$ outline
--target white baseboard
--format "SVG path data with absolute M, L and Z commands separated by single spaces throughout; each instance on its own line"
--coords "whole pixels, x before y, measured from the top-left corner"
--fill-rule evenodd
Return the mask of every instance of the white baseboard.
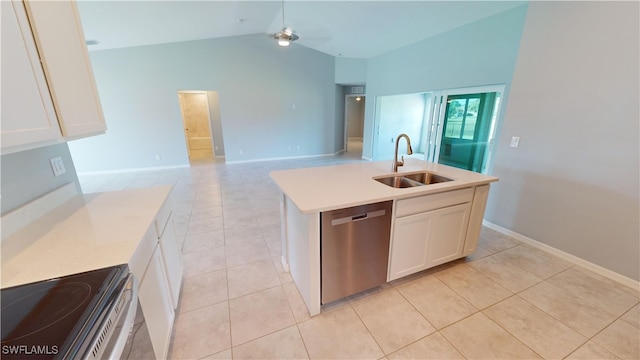
M 287 157 L 262 158 L 260 159 L 241 160 L 229 161 L 225 161 L 226 164 L 231 164 L 250 163 L 268 161 L 288 160 L 303 159 L 311 158 L 328 157 L 337 155 L 343 151 L 341 150 L 333 153 L 326 154 L 310 155 L 306 155 Z
M 113 170 L 102 171 L 84 172 L 79 172 L 76 174 L 80 176 L 91 175 L 96 175 L 113 174 L 135 172 L 148 171 L 169 170 L 182 168 L 186 168 L 190 167 L 190 164 L 183 164 L 185 165 L 180 165 L 157 167 L 133 168 Z
M 543 243 L 539 241 L 518 233 L 485 220 L 483 220 L 483 225 L 487 227 L 531 246 L 549 253 L 574 264 L 583 267 L 607 278 L 636 290 L 640 289 L 640 282 L 628 277 L 573 255 Z

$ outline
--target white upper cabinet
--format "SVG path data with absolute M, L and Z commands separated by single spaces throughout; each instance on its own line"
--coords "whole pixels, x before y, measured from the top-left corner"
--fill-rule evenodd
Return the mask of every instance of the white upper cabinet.
M 62 136 L 44 73 L 39 61 L 38 54 L 28 21 L 24 6 L 21 2 L 0 1 L 1 11 L 1 95 L 1 144 L 3 149 L 26 144 L 62 140 Z
M 72 1 L 13 1 L 9 3 L 3 1 L 2 10 L 2 143 L 3 153 L 13 151 L 7 147 L 31 148 L 62 140 L 68 140 L 103 133 L 106 129 L 76 4 Z M 53 103 L 57 120 L 51 119 L 50 103 Z M 42 135 L 44 127 L 58 135 Z M 44 73 L 46 92 L 43 92 L 43 78 L 37 74 Z M 5 18 L 9 22 L 5 27 Z M 5 111 L 5 104 L 10 108 Z

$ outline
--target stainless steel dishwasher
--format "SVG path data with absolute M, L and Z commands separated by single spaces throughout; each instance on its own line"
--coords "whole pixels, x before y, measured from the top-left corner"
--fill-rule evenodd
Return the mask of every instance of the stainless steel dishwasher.
M 389 250 L 391 219 L 392 201 L 377 203 L 325 212 L 321 212 L 321 303 L 324 304 L 377 286 L 386 282 Z

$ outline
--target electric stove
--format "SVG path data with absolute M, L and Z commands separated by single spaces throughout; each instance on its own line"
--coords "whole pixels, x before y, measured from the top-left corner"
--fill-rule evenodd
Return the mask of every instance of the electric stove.
M 0 289 L 1 319 L 1 359 L 67 359 L 84 358 L 109 308 L 123 287 L 129 272 L 128 266 L 125 264 L 13 287 Z

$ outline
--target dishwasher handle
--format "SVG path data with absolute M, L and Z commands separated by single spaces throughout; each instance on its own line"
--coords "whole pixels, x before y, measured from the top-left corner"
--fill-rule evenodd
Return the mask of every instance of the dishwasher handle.
M 371 219 L 377 217 L 384 216 L 386 213 L 386 209 L 365 213 L 353 216 L 349 216 L 335 219 L 331 220 L 331 225 L 336 226 L 350 223 L 364 220 Z

